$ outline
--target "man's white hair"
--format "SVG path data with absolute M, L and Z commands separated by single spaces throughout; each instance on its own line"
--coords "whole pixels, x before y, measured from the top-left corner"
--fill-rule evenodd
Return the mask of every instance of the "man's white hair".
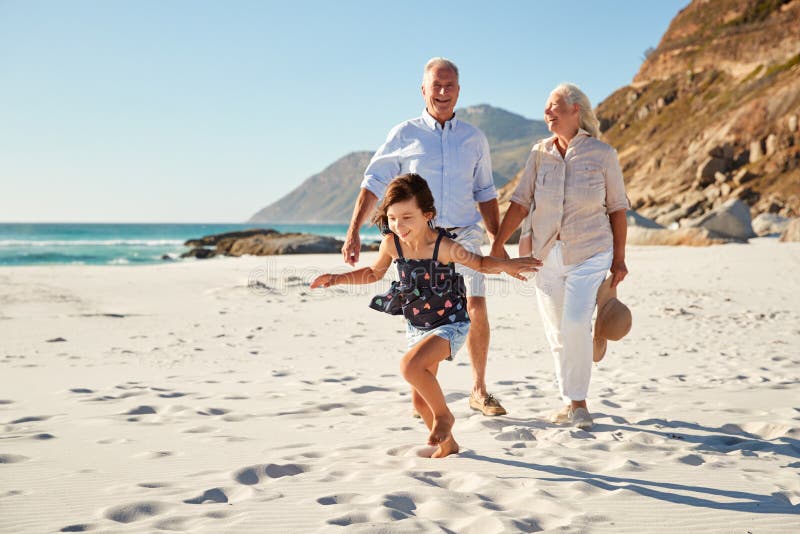
M 560 94 L 568 105 L 578 104 L 579 112 L 580 127 L 587 131 L 590 135 L 596 138 L 600 136 L 599 122 L 592 108 L 588 96 L 576 85 L 569 83 L 561 83 L 550 94 Z
M 459 71 L 457 66 L 450 60 L 446 58 L 442 57 L 432 57 L 426 64 L 424 68 L 423 75 L 423 83 L 429 71 L 437 67 L 445 67 L 451 69 L 455 74 L 458 82 L 459 75 Z

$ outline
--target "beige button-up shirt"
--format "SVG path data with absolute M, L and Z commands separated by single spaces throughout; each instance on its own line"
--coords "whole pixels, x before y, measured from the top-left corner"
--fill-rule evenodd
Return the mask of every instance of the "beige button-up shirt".
M 593 137 L 581 128 L 569 144 L 563 159 L 555 143 L 555 136 L 539 142 L 533 146 L 520 181 L 510 200 L 533 212 L 523 224 L 522 234 L 528 233 L 528 223 L 532 232 L 533 256 L 544 260 L 559 235 L 562 242 L 563 259 L 565 264 L 579 263 L 598 253 L 607 251 L 614 246 L 609 214 L 629 207 L 621 169 L 616 151 L 609 145 Z

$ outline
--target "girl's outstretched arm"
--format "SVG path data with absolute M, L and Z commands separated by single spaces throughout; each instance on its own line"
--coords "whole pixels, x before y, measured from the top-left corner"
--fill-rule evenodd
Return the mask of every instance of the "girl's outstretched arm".
M 371 266 L 344 273 L 328 273 L 320 275 L 313 280 L 310 285 L 311 288 L 326 287 L 344 284 L 348 285 L 365 284 L 373 283 L 382 279 L 391 264 L 392 256 L 390 252 L 389 243 L 391 240 L 391 247 L 395 246 L 390 234 L 384 238 L 380 245 L 377 259 Z
M 449 239 L 442 239 L 439 257 L 443 263 L 456 262 L 483 273 L 492 274 L 498 274 L 502 272 L 521 280 L 528 279 L 520 273 L 527 272 L 536 272 L 542 264 L 541 260 L 532 257 L 505 259 L 488 256 L 483 256 L 470 252 L 458 243 Z

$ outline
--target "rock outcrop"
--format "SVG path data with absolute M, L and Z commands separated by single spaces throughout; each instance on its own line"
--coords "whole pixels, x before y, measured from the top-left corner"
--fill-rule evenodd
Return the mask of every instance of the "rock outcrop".
M 290 233 L 284 234 L 271 229 L 255 229 L 244 231 L 210 235 L 199 239 L 186 241 L 185 245 L 193 248 L 180 256 L 202 259 L 218 256 L 269 255 L 319 253 L 339 253 L 343 244 L 342 241 L 330 237 L 299 233 Z M 373 248 L 368 245 L 361 248 L 367 250 Z
M 603 137 L 618 150 L 633 208 L 665 225 L 687 218 L 696 218 L 735 198 L 749 205 L 752 215 L 768 212 L 790 217 L 800 215 L 800 135 L 797 124 L 800 106 L 800 0 L 695 0 L 675 17 L 657 48 L 647 57 L 631 85 L 618 90 L 596 108 L 604 130 Z
M 739 200 L 749 208 L 751 217 L 765 212 L 792 218 L 800 215 L 800 37 L 800 0 L 695 0 L 675 17 L 657 48 L 648 54 L 633 82 L 610 95 L 596 110 L 601 126 L 602 138 L 617 149 L 633 210 L 663 226 L 681 230 L 729 202 Z M 519 180 L 520 173 L 501 192 L 501 212 Z M 701 242 L 694 231 L 683 230 L 688 240 Z M 711 231 L 709 241 L 728 239 Z
M 227 252 L 228 256 L 259 255 L 305 254 L 318 253 L 339 253 L 343 245 L 342 241 L 330 237 L 307 234 L 272 234 L 268 235 L 259 235 L 237 240 L 231 246 Z

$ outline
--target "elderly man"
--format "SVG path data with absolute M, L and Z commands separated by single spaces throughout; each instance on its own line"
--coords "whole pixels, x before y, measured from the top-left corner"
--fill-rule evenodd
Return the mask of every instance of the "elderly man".
M 425 178 L 433 194 L 437 211 L 436 225 L 456 234 L 456 240 L 469 250 L 478 251 L 485 234 L 478 224 L 482 219 L 492 240 L 500 224 L 497 193 L 494 187 L 488 141 L 478 128 L 456 119 L 454 111 L 460 90 L 457 66 L 446 58 L 433 58 L 425 65 L 421 90 L 426 106 L 422 116 L 403 122 L 391 130 L 385 143 L 377 150 L 365 172 L 342 252 L 345 261 L 352 266 L 358 261 L 360 249 L 359 229 L 371 214 L 393 177 L 406 173 L 416 173 Z M 485 375 L 490 334 L 485 295 L 485 278 L 483 274 L 458 266 L 467 286 L 467 305 L 472 324 L 467 339 L 473 374 L 473 387 L 469 402 L 471 408 L 487 415 L 504 415 L 507 410 L 486 390 Z

